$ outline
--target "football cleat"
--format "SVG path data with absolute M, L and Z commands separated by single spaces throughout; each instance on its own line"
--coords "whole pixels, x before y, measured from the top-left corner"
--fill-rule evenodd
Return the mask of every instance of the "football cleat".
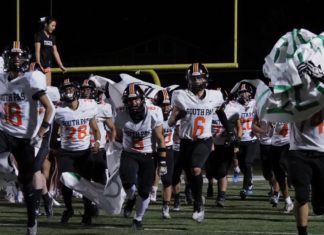
M 180 211 L 180 200 L 178 199 L 179 200 L 174 200 L 173 211 Z
M 219 207 L 220 207 L 224 208 L 225 206 L 225 197 L 217 197 L 216 201 L 216 205 Z
M 283 213 L 287 214 L 291 212 L 291 210 L 292 212 L 294 208 L 294 204 L 292 203 L 285 203 L 285 204 L 284 208 Z
M 192 217 L 192 219 L 199 223 L 201 223 L 204 219 L 204 210 L 201 206 L 200 211 L 194 211 Z
M 170 219 L 171 217 L 169 211 L 169 206 L 165 205 L 167 206 L 163 206 L 162 209 L 162 218 L 165 219 Z
M 241 190 L 240 192 L 240 196 L 242 200 L 245 200 L 247 196 L 246 190 Z
M 91 215 L 86 215 L 85 213 L 82 217 L 82 219 L 81 224 L 86 225 L 91 225 L 92 223 L 92 219 Z
M 247 195 L 252 195 L 253 193 L 253 185 L 250 185 L 246 191 Z
M 279 202 L 279 197 L 275 195 L 273 195 L 272 197 L 271 195 L 270 201 L 270 205 L 271 203 L 273 207 L 277 207 L 277 206 Z
M 35 225 L 31 227 L 27 227 L 26 235 L 37 235 L 37 221 L 35 221 Z
M 133 219 L 133 221 L 132 226 L 133 230 L 143 230 L 143 227 L 141 221 L 139 221 L 135 219 Z
M 234 183 L 237 183 L 239 179 L 240 173 L 240 172 L 234 170 L 232 180 Z
M 74 214 L 74 210 L 73 209 L 71 210 L 65 210 L 62 215 L 61 220 L 61 224 L 67 224 L 69 220 Z
M 44 204 L 45 214 L 47 218 L 51 218 L 53 215 L 53 200 L 50 196 L 49 199 L 48 204 Z

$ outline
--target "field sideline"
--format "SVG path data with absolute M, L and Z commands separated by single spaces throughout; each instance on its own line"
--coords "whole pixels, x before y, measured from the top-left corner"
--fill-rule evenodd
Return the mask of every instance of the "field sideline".
M 235 183 L 229 182 L 229 186 L 225 208 L 220 208 L 215 206 L 215 197 L 206 199 L 205 212 L 205 220 L 200 225 L 191 219 L 192 211 L 192 206 L 185 205 L 184 200 L 180 212 L 171 212 L 172 220 L 161 220 L 161 195 L 159 194 L 157 203 L 151 204 L 143 220 L 144 231 L 136 232 L 143 234 L 219 234 L 244 235 L 293 235 L 297 233 L 293 214 L 283 214 L 282 209 L 284 205 L 282 198 L 277 208 L 271 208 L 267 194 L 270 189 L 265 180 L 254 181 L 254 186 L 253 195 L 243 201 L 238 197 L 241 186 L 241 182 Z M 82 211 L 81 200 L 74 198 L 75 216 L 71 219 L 69 224 L 64 226 L 59 223 L 63 208 L 59 207 L 54 208 L 54 217 L 48 220 L 43 216 L 38 218 L 39 231 L 38 234 L 54 235 L 101 234 L 127 234 L 134 232 L 130 229 L 132 218 L 123 218 L 122 215 L 114 216 L 108 216 L 105 212 L 101 211 L 99 217 L 94 218 L 92 226 L 84 226 L 80 224 Z M 11 204 L 1 198 L 0 203 L 0 235 L 9 235 L 24 234 L 26 218 L 24 205 L 18 204 Z M 315 216 L 311 214 L 309 221 L 309 232 L 313 235 L 324 235 L 324 216 Z M 205 192 L 207 187 L 205 183 L 204 190 Z M 294 195 L 293 190 L 290 195 Z

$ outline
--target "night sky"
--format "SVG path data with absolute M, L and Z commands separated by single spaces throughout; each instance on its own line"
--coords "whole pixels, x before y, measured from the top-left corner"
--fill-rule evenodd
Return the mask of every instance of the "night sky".
M 207 3 L 199 1 L 195 4 L 190 4 L 165 1 L 152 1 L 147 5 L 136 2 L 118 1 L 104 1 L 100 0 L 84 1 L 52 0 L 52 13 L 58 22 L 55 34 L 57 38 L 57 45 L 65 67 L 105 65 L 165 64 L 201 62 L 233 62 L 233 0 L 219 0 Z M 318 1 L 311 0 L 297 1 L 257 1 L 239 0 L 238 49 L 238 57 L 239 69 L 221 69 L 211 71 L 212 75 L 221 83 L 225 80 L 230 83 L 224 85 L 229 86 L 237 80 L 262 76 L 261 72 L 265 57 L 270 51 L 279 37 L 295 28 L 304 28 L 316 33 L 324 32 L 324 15 Z M 33 35 L 39 29 L 38 18 L 50 14 L 50 0 L 21 0 L 21 44 L 33 50 Z M 2 12 L 0 16 L 2 24 L 2 31 L 0 39 L 0 48 L 2 49 L 16 39 L 16 1 L 11 0 L 1 2 Z M 177 71 L 171 72 L 157 71 L 167 84 L 178 76 L 182 75 L 185 71 Z

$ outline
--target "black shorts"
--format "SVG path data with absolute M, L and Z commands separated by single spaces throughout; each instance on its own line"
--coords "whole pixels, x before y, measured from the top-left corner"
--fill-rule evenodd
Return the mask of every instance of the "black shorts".
M 124 189 L 127 190 L 134 185 L 136 185 L 140 196 L 143 198 L 147 198 L 151 190 L 155 176 L 155 168 L 154 159 L 151 153 L 144 154 L 138 153 L 134 153 L 123 151 L 121 155 L 120 164 L 120 176 L 122 183 Z
M 211 178 L 213 177 L 218 180 L 226 176 L 229 169 L 233 161 L 234 149 L 233 147 L 224 147 L 224 145 L 213 145 L 215 146 L 215 150 L 211 152 L 209 157 L 206 163 L 206 176 L 207 178 Z
M 206 139 L 202 139 L 196 140 L 194 141 L 185 139 L 181 139 L 180 146 L 180 153 L 184 158 L 184 163 L 183 161 L 184 167 L 185 169 L 192 168 L 203 168 L 205 165 L 207 159 L 211 151 L 212 143 L 212 138 L 208 138 Z
M 240 144 L 240 151 L 238 155 L 239 165 L 240 163 L 240 168 L 242 169 L 244 165 L 253 165 L 254 159 L 258 156 L 260 152 L 260 148 L 259 141 L 257 140 L 253 140 L 251 141 L 241 141 Z
M 287 157 L 289 149 L 289 144 L 285 144 L 287 145 L 279 146 L 271 146 L 270 154 L 271 158 L 271 163 L 274 175 L 280 186 L 286 182 L 287 174 Z
M 34 172 L 35 154 L 35 150 L 34 147 L 30 145 L 30 139 L 26 139 L 18 138 L 12 136 L 0 130 L 0 153 L 7 152 L 11 152 L 14 156 L 16 161 L 17 161 L 19 173 L 18 178 L 21 183 L 26 184 L 30 184 L 32 181 L 33 176 Z
M 91 154 L 90 149 L 83 150 L 77 151 L 69 151 L 61 149 L 59 160 L 59 170 L 60 174 L 64 172 L 75 172 L 86 179 L 89 180 L 91 179 L 91 171 L 92 167 Z
M 324 214 L 324 189 L 323 185 L 324 179 L 324 153 L 315 151 L 305 150 L 290 150 L 288 159 L 288 175 L 295 190 L 295 198 L 299 203 L 303 203 L 308 202 L 311 194 L 312 206 L 315 214 Z M 312 190 L 312 193 L 309 191 Z

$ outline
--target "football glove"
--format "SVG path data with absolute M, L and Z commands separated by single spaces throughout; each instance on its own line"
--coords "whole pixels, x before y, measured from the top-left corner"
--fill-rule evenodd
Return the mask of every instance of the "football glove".
M 227 135 L 227 137 L 225 141 L 224 146 L 226 147 L 235 146 L 233 147 L 238 148 L 240 143 L 239 138 L 234 134 L 236 133 L 230 132 Z
M 30 143 L 30 145 L 36 147 L 34 148 L 39 148 L 41 147 L 42 139 L 39 135 L 35 135 L 37 136 L 31 138 Z

